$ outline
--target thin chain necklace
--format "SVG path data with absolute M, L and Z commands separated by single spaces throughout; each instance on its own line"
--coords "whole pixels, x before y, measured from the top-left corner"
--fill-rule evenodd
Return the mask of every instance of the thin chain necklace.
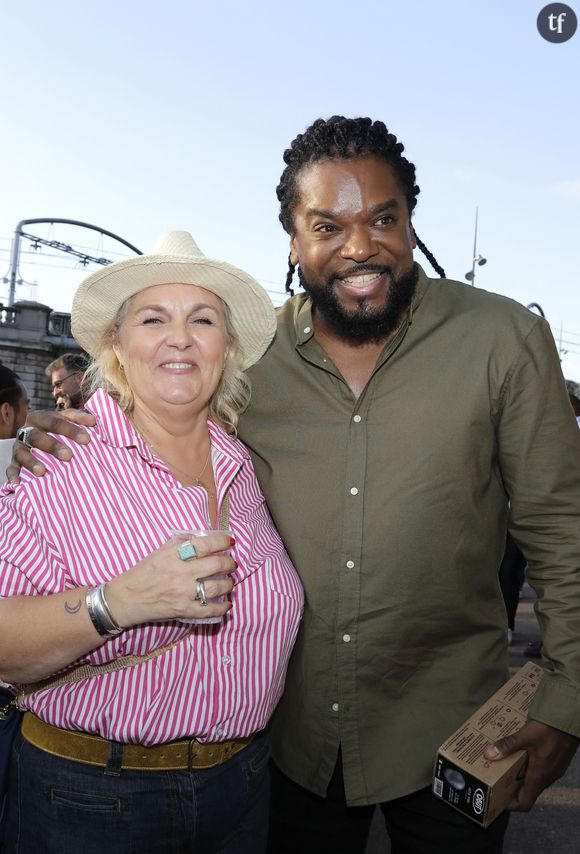
M 133 425 L 143 438 L 150 451 L 156 456 L 164 461 L 169 468 L 178 472 L 184 475 L 189 479 L 194 481 L 194 485 L 199 486 L 206 490 L 211 496 L 215 494 L 201 478 L 207 468 L 211 458 L 212 446 L 210 441 L 208 453 L 201 471 L 197 475 L 193 475 L 189 472 L 170 462 L 161 455 L 155 447 L 144 428 L 139 428 L 132 419 Z

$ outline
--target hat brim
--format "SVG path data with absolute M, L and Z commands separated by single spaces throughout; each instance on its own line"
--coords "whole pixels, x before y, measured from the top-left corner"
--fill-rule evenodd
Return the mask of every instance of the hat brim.
M 149 287 L 166 284 L 188 284 L 205 288 L 220 297 L 229 308 L 232 322 L 240 343 L 240 368 L 245 370 L 261 358 L 274 336 L 276 328 L 275 309 L 268 295 L 259 283 L 245 272 L 227 263 L 202 256 L 198 259 L 166 255 L 147 255 L 124 260 L 97 271 L 83 281 L 74 296 L 71 317 L 72 334 L 82 348 L 94 357 L 100 352 L 105 332 L 111 327 L 122 304 L 133 295 Z

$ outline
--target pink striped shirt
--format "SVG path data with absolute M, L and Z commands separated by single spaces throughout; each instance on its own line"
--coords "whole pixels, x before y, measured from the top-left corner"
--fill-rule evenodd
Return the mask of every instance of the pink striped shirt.
M 288 660 L 297 632 L 303 604 L 302 587 L 268 512 L 245 445 L 209 421 L 219 509 L 229 487 L 231 528 L 237 541 L 233 552 L 238 565 L 232 597 L 233 606 L 220 625 L 196 625 L 188 639 L 160 656 L 135 667 L 32 694 L 23 705 L 52 725 L 97 734 L 112 740 L 150 745 L 190 736 L 211 742 L 243 737 L 264 728 L 282 692 Z M 169 539 L 172 529 L 210 528 L 206 492 L 200 487 L 184 487 L 151 451 L 111 397 L 99 390 L 86 406 L 98 417 L 90 445 L 81 446 L 59 437 L 74 450 L 74 459 L 66 464 L 42 452 L 35 452 L 49 470 L 41 479 L 22 471 L 20 487 L 5 486 L 0 497 L 0 596 L 43 595 L 105 582 L 130 568 Z M 100 664 L 128 654 L 144 654 L 187 634 L 191 627 L 176 621 L 131 627 L 76 662 Z

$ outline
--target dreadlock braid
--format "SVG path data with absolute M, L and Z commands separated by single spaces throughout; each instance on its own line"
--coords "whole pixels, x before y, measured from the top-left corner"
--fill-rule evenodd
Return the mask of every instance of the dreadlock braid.
M 327 120 L 318 119 L 302 134 L 298 135 L 284 153 L 283 158 L 286 165 L 276 191 L 280 206 L 279 219 L 286 232 L 291 235 L 293 231 L 293 213 L 299 201 L 297 176 L 304 167 L 320 160 L 338 158 L 345 159 L 374 155 L 384 159 L 393 170 L 405 195 L 410 216 L 415 207 L 420 189 L 415 182 L 415 166 L 403 156 L 404 147 L 381 121 L 373 121 L 369 118 L 348 118 L 341 116 L 334 116 Z M 443 270 L 423 243 L 418 240 L 418 245 L 440 276 L 444 276 Z M 286 283 L 286 292 L 292 293 L 291 283 L 295 269 L 290 260 Z
M 290 296 L 294 296 L 294 291 L 291 286 L 293 277 L 296 267 L 291 260 L 291 252 L 288 257 L 288 272 L 286 277 L 285 286 L 285 292 L 289 294 Z
M 441 265 L 437 261 L 432 253 L 420 239 L 417 234 L 415 230 L 413 230 L 414 232 L 416 242 L 418 247 L 428 260 L 433 268 L 438 273 L 441 278 L 445 278 L 446 276 L 445 271 Z

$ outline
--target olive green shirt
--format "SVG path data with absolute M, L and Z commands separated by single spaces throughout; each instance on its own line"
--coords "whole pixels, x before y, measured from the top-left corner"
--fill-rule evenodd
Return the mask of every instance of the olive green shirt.
M 352 805 L 383 802 L 429 785 L 437 746 L 507 678 L 506 615 L 497 578 L 507 524 L 528 560 L 528 579 L 539 595 L 538 615 L 544 636 L 544 653 L 552 663 L 532 706 L 531 717 L 580 736 L 580 438 L 548 323 L 511 300 L 448 280 L 428 280 L 422 269 L 408 320 L 385 348 L 363 393 L 357 399 L 313 335 L 311 306 L 304 294 L 290 299 L 280 311 L 277 338 L 266 355 L 251 371 L 253 401 L 240 426 L 240 436 L 249 447 L 273 517 L 304 584 L 307 597 L 303 622 L 272 729 L 274 760 L 289 777 L 317 794 L 325 794 L 341 746 L 347 801 Z

